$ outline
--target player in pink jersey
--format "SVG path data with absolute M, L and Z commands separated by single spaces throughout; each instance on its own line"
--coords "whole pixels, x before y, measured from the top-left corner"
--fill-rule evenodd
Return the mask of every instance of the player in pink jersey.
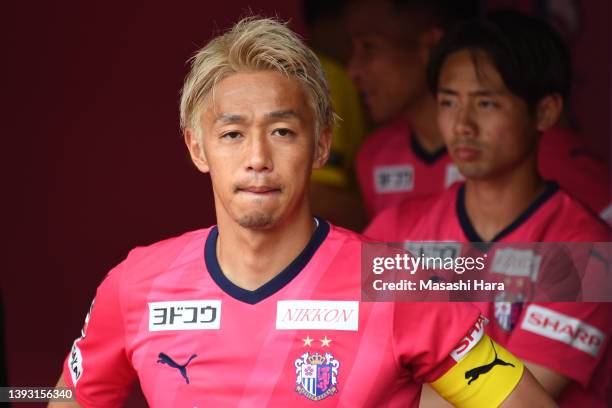
M 439 192 L 462 178 L 447 152 L 435 122 L 435 102 L 427 90 L 425 70 L 430 49 L 453 21 L 475 13 L 474 6 L 461 2 L 434 1 L 424 2 L 418 0 L 390 1 L 357 1 L 348 14 L 349 29 L 353 38 L 352 75 L 374 120 L 382 125 L 363 143 L 356 160 L 356 172 L 366 209 L 371 216 L 404 200 Z M 568 192 L 586 204 L 608 222 L 612 222 L 609 168 L 587 153 L 576 135 L 566 129 L 555 127 L 546 131 L 540 141 L 539 168 L 545 177 L 556 181 Z
M 610 169 L 601 161 L 595 158 L 587 152 L 586 148 L 577 135 L 565 128 L 556 126 L 543 133 L 540 143 L 538 155 L 538 166 L 542 176 L 546 179 L 557 181 L 562 188 L 589 208 L 610 225 L 612 225 L 612 214 Z
M 398 119 L 393 123 L 380 128 L 372 133 L 364 143 L 356 162 L 356 171 L 363 197 L 368 213 L 372 216 L 407 199 L 438 193 L 463 178 L 446 150 L 442 149 L 431 155 L 421 148 L 411 134 L 411 129 L 406 119 Z M 609 171 L 603 163 L 586 152 L 577 135 L 563 127 L 554 127 L 542 134 L 538 155 L 538 166 L 544 178 L 557 181 L 563 189 L 582 202 L 609 224 L 612 224 L 612 205 L 610 201 L 610 182 Z
M 552 182 L 544 182 L 537 169 L 538 135 L 554 124 L 562 109 L 563 95 L 567 89 L 560 59 L 564 58 L 563 49 L 553 32 L 539 21 L 516 13 L 500 12 L 483 21 L 469 22 L 448 34 L 433 53 L 429 73 L 431 88 L 437 96 L 440 111 L 438 120 L 450 153 L 467 180 L 435 196 L 418 200 L 408 200 L 381 213 L 366 230 L 366 235 L 391 242 L 410 241 L 410 247 L 418 252 L 419 241 L 448 241 L 436 244 L 441 247 L 454 247 L 450 242 L 585 242 L 608 241 L 611 237 L 609 227 Z M 556 397 L 562 406 L 608 406 L 606 400 L 611 382 L 609 340 L 612 328 L 609 305 L 599 303 L 533 303 L 527 304 L 499 302 L 480 305 L 492 321 L 487 330 L 490 335 L 524 360 L 550 394 Z
M 353 45 L 349 71 L 359 90 L 373 120 L 381 127 L 368 137 L 360 149 L 356 161 L 356 171 L 366 209 L 372 216 L 391 203 L 397 203 L 400 197 L 416 197 L 438 192 L 460 177 L 446 152 L 443 141 L 435 122 L 436 103 L 428 91 L 425 74 L 429 53 L 446 30 L 457 21 L 477 15 L 477 1 L 419 0 L 357 0 L 349 3 L 346 15 L 347 24 Z
M 520 362 L 484 334 L 484 320 L 472 305 L 361 302 L 361 237 L 312 216 L 307 196 L 311 170 L 323 165 L 329 153 L 333 113 L 322 69 L 314 54 L 285 26 L 273 20 L 247 18 L 197 52 L 182 90 L 181 121 L 191 158 L 200 171 L 211 173 L 218 225 L 135 250 L 102 281 L 80 337 L 73 344 L 58 385 L 74 386 L 78 402 L 87 407 L 111 407 L 121 405 L 134 382 L 138 380 L 150 405 L 162 407 L 313 406 L 398 407 L 417 406 L 422 383 L 428 382 L 449 400 L 468 406 L 498 405 L 517 406 L 553 403 Z
M 431 155 L 419 145 L 416 138 L 411 135 L 412 131 L 406 118 L 401 118 L 376 130 L 366 140 L 360 151 L 356 161 L 356 170 L 363 199 L 369 215 L 374 216 L 384 209 L 398 204 L 405 199 L 420 197 L 438 193 L 463 178 L 444 147 Z

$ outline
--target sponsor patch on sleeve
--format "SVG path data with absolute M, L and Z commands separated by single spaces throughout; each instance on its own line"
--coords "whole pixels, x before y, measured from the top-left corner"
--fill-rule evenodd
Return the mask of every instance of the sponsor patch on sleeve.
M 83 372 L 82 363 L 82 357 L 81 352 L 77 344 L 78 339 L 74 341 L 71 351 L 69 360 L 69 364 L 70 372 L 73 384 L 76 387 L 78 381 L 81 377 Z
M 521 326 L 523 330 L 538 334 L 545 337 L 564 343 L 595 357 L 599 354 L 601 348 L 605 340 L 605 334 L 597 328 L 581 320 L 553 310 L 539 305 L 531 304 L 528 308 Z
M 464 358 L 467 354 L 482 338 L 484 334 L 485 330 L 485 325 L 489 322 L 484 316 L 480 315 L 478 319 L 474 325 L 469 331 L 466 336 L 462 339 L 456 348 L 450 354 L 453 359 L 458 362 Z

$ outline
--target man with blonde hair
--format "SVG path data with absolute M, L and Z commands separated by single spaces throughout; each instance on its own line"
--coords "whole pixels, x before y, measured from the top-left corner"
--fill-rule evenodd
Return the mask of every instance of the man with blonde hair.
M 377 303 L 361 302 L 360 265 L 361 237 L 312 216 L 308 199 L 310 171 L 323 165 L 328 156 L 334 115 L 322 69 L 314 54 L 285 26 L 271 19 L 247 18 L 197 52 L 184 85 L 181 103 L 181 125 L 193 162 L 200 171 L 211 173 L 218 225 L 130 251 L 126 259 L 110 272 L 99 288 L 80 337 L 76 339 L 67 358 L 58 386 L 74 387 L 77 402 L 85 406 L 120 407 L 137 378 L 150 405 L 162 407 L 310 406 L 314 402 L 322 406 L 416 406 L 422 383 L 429 382 L 450 400 L 465 406 L 503 405 L 547 405 L 550 401 L 517 359 L 484 335 L 483 320 L 475 307 L 468 305 Z M 463 373 L 479 369 L 479 378 L 468 382 Z M 490 362 L 495 354 L 505 365 Z

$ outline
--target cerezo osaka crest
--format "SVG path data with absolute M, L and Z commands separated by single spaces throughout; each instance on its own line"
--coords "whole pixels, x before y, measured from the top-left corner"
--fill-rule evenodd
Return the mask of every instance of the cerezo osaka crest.
M 323 355 L 317 352 L 313 353 L 306 352 L 295 360 L 296 374 L 296 391 L 300 394 L 311 400 L 316 401 L 322 400 L 333 395 L 338 391 L 337 386 L 337 381 L 339 361 L 335 359 L 331 353 L 326 353 Z

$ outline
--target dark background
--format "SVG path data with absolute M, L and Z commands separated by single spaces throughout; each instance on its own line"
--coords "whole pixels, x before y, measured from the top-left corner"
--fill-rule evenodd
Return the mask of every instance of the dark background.
M 216 32 L 231 25 L 250 8 L 243 0 L 225 0 L 221 2 L 192 1 L 179 3 L 134 1 L 124 3 L 68 0 L 61 2 L 11 2 L 4 5 L 2 24 L 3 142 L 8 148 L 2 154 L 3 199 L 6 222 L 1 293 L 5 311 L 5 340 L 9 386 L 51 386 L 59 377 L 62 361 L 79 332 L 96 287 L 108 270 L 126 255 L 130 248 L 215 223 L 210 182 L 191 165 L 179 131 L 178 114 L 179 90 L 187 70 L 186 60 Z M 583 137 L 590 150 L 610 163 L 610 3 L 606 0 L 581 2 L 579 32 L 572 37 L 577 73 L 574 109 Z M 299 1 L 267 0 L 251 6 L 251 11 L 291 20 L 291 28 L 305 35 Z M 542 1 L 511 2 L 500 0 L 487 3 L 514 4 L 531 11 Z

